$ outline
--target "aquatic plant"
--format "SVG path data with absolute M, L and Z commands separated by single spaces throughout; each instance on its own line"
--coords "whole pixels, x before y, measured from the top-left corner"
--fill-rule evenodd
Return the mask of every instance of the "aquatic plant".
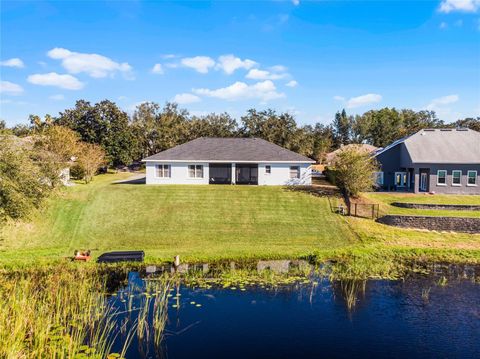
M 426 288 L 422 288 L 422 291 L 421 296 L 424 301 L 428 301 L 429 299 L 431 288 L 432 287 L 428 287 Z
M 0 278 L 0 358 L 7 358 L 109 358 L 120 358 L 124 356 L 135 334 L 141 339 L 151 334 L 148 328 L 148 320 L 151 294 L 145 295 L 144 301 L 139 307 L 138 317 L 133 320 L 129 319 L 119 326 L 116 320 L 119 313 L 107 296 L 105 277 L 97 272 L 95 268 L 64 264 L 58 266 L 43 268 L 37 271 L 12 272 Z M 158 345 L 161 341 L 166 320 L 166 293 L 165 282 L 159 283 L 155 285 L 156 290 L 153 308 L 153 338 Z M 118 335 L 124 335 L 122 353 L 112 353 L 112 347 Z M 118 297 L 114 295 L 121 303 L 128 301 L 125 298 L 126 293 L 120 292 Z

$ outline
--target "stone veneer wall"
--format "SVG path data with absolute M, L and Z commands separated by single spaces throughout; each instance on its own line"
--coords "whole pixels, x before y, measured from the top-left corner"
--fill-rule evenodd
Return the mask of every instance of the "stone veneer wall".
M 432 230 L 443 231 L 449 231 L 469 233 L 480 233 L 480 218 L 450 217 L 417 216 L 387 215 L 377 219 L 377 222 L 388 225 L 406 228 L 412 228 Z
M 398 207 L 416 209 L 424 209 L 447 210 L 457 210 L 476 211 L 480 211 L 480 205 L 460 205 L 438 204 L 432 204 L 410 203 L 394 202 L 390 205 Z

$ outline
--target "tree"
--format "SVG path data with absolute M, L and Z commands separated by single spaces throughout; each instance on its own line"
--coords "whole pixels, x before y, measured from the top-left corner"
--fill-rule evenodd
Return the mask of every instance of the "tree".
M 321 164 L 325 160 L 326 154 L 330 152 L 332 148 L 333 144 L 333 132 L 331 126 L 325 126 L 319 123 L 318 122 L 312 130 L 313 142 L 313 152 L 311 156 Z
M 201 137 L 234 137 L 237 133 L 237 123 L 227 112 L 219 114 L 212 113 L 202 117 L 193 117 L 189 122 L 189 140 Z
M 5 121 L 0 119 L 0 135 L 9 134 L 11 133 L 11 130 L 7 128 L 6 123 Z
M 80 143 L 77 161 L 77 164 L 81 169 L 84 176 L 85 183 L 89 183 L 97 172 L 100 167 L 105 164 L 105 153 L 103 149 L 99 145 L 88 143 Z
M 107 100 L 102 101 L 92 106 L 86 101 L 80 100 L 76 102 L 75 108 L 66 110 L 55 120 L 56 124 L 67 127 L 79 133 L 82 141 L 100 145 L 105 151 L 111 166 L 128 165 L 133 159 L 136 146 L 136 139 L 129 125 L 129 118 L 126 112 L 120 110 L 114 102 Z
M 458 128 L 467 128 L 480 132 L 480 117 L 475 117 L 477 118 L 467 118 L 459 120 L 453 123 L 453 127 L 454 126 Z
M 78 153 L 79 141 L 79 135 L 71 129 L 60 126 L 51 125 L 43 128 L 41 133 L 35 136 L 34 149 L 34 158 L 39 164 L 42 170 L 45 179 L 54 187 L 61 182 L 61 175 L 63 170 L 70 167 L 72 162 Z
M 369 128 L 368 139 L 371 144 L 377 147 L 384 147 L 402 137 L 403 125 L 402 119 L 398 111 L 394 108 L 384 108 L 380 110 L 372 110 L 361 115 L 367 117 L 366 121 L 370 122 Z
M 11 130 L 12 134 L 18 137 L 25 137 L 30 135 L 31 134 L 31 130 L 28 125 L 22 124 L 16 124 Z
M 27 217 L 35 208 L 39 208 L 46 197 L 50 194 L 51 188 L 43 179 L 43 175 L 41 169 L 31 158 L 31 151 L 26 148 L 19 138 L 13 136 L 0 136 L 0 220 L 4 221 L 10 219 L 21 219 Z
M 334 120 L 332 125 L 333 131 L 333 137 L 334 147 L 338 148 L 351 142 L 352 126 L 353 120 L 351 116 L 347 116 L 345 109 L 343 109 L 342 112 L 337 112 Z
M 411 135 L 417 132 L 422 129 L 427 128 L 434 128 L 443 127 L 444 123 L 436 117 L 435 111 L 426 111 L 424 110 L 416 112 L 412 110 L 408 109 L 402 109 L 400 113 L 402 124 L 402 129 L 399 134 L 399 138 Z
M 258 137 L 288 149 L 301 148 L 301 144 L 300 142 L 304 136 L 304 133 L 298 132 L 298 128 L 294 118 L 290 113 L 282 113 L 278 114 L 273 110 L 269 109 L 264 111 L 259 112 L 254 109 L 248 110 L 246 115 L 241 118 L 242 126 L 239 132 L 240 136 L 251 137 Z
M 336 185 L 340 188 L 345 195 L 349 197 L 356 197 L 360 192 L 372 189 L 375 184 L 374 172 L 377 172 L 379 167 L 375 159 L 370 154 L 355 147 L 342 150 L 337 156 L 334 169 Z

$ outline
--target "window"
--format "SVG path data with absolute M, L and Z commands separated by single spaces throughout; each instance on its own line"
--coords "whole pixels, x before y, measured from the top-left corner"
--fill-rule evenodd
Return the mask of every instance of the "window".
M 189 165 L 188 167 L 189 173 L 189 177 L 192 178 L 203 178 L 203 165 Z
M 374 177 L 375 183 L 379 186 L 383 186 L 384 182 L 384 173 L 382 172 L 376 172 L 374 173 Z
M 167 178 L 170 177 L 170 165 L 163 164 L 155 166 L 157 171 L 156 170 L 157 177 L 163 178 Z
M 265 173 L 267 174 L 271 174 L 271 167 L 270 165 L 266 165 L 265 168 Z
M 470 186 L 476 186 L 477 184 L 477 171 L 468 171 L 467 174 L 467 185 Z
M 290 178 L 300 178 L 300 167 L 298 166 L 291 166 L 290 169 Z
M 437 173 L 437 185 L 444 186 L 446 186 L 446 182 L 447 172 L 446 170 L 438 170 Z
M 453 170 L 452 173 L 452 185 L 455 186 L 459 186 L 461 185 L 461 181 L 462 171 L 458 170 Z
M 407 178 L 407 173 L 405 172 L 395 172 L 395 183 L 396 187 L 405 187 L 407 184 L 408 183 Z

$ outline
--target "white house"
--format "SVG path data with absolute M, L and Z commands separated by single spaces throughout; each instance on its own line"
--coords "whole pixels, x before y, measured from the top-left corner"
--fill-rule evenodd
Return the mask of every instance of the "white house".
M 153 155 L 142 160 L 146 165 L 146 184 L 240 184 L 263 185 L 311 185 L 311 164 L 316 161 L 259 138 L 199 138 L 194 140 Z

